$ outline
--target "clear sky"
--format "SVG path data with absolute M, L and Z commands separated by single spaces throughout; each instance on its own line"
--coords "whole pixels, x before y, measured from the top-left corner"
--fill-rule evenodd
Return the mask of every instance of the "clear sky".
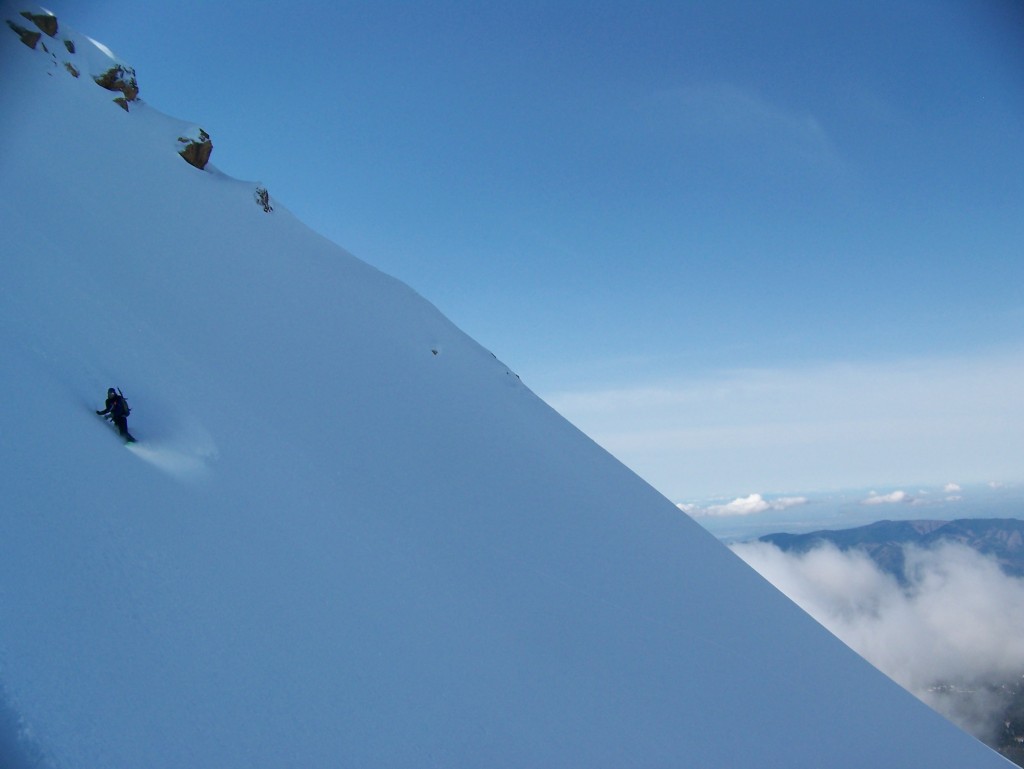
M 1024 5 L 1014 0 L 923 0 L 919 2 L 319 2 L 302 3 L 95 0 L 47 6 L 76 29 L 104 43 L 137 69 L 142 98 L 161 111 L 198 123 L 213 136 L 213 164 L 233 177 L 264 182 L 277 202 L 360 258 L 409 283 L 519 374 L 525 383 L 676 502 L 723 496 L 881 484 L 1024 481 Z

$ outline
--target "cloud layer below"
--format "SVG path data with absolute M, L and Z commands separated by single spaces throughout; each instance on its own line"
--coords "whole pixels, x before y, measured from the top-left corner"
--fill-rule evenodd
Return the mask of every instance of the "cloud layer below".
M 734 552 L 859 654 L 925 702 L 983 740 L 989 737 L 1005 699 L 995 687 L 1019 679 L 1024 671 L 1024 614 L 1017 609 L 1024 604 L 1024 580 L 1006 576 L 995 562 L 965 546 L 951 543 L 932 549 L 906 547 L 908 584 L 901 587 L 895 578 L 882 572 L 866 554 L 858 551 L 841 552 L 829 544 L 801 555 L 785 553 L 771 544 L 756 542 L 732 545 Z

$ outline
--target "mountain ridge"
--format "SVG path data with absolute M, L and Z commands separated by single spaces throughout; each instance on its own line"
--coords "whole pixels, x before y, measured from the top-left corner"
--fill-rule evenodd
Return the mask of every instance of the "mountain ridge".
M 882 520 L 868 525 L 846 529 L 821 530 L 802 534 L 775 533 L 760 537 L 759 541 L 772 544 L 787 552 L 804 553 L 824 543 L 830 543 L 841 550 L 859 549 L 865 552 L 888 573 L 906 581 L 904 547 L 910 545 L 928 548 L 947 541 L 957 542 L 995 559 L 1005 574 L 1015 577 L 1024 577 L 1024 520 L 1003 518 L 971 518 L 948 520 Z

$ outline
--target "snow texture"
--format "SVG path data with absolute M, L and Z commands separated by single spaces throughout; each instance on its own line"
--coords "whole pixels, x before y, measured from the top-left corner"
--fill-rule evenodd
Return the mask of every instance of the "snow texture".
M 620 767 L 997 767 L 1005 761 L 932 712 L 843 646 L 669 502 L 552 411 L 501 364 L 408 287 L 368 266 L 305 227 L 276 200 L 270 213 L 254 201 L 256 185 L 190 166 L 177 155 L 177 138 L 196 124 L 161 115 L 141 99 L 125 111 L 87 77 L 76 78 L 49 53 L 25 46 L 6 24 L 1 28 L 0 183 L 2 401 L 0 463 L 0 747 L 3 766 L 94 767 Z M 108 386 L 122 387 L 134 410 L 129 425 L 140 443 L 128 449 L 96 414 Z M 57 39 L 73 36 L 78 57 L 100 70 L 112 55 L 61 24 Z M 3 16 L 27 27 L 26 7 L 4 1 Z

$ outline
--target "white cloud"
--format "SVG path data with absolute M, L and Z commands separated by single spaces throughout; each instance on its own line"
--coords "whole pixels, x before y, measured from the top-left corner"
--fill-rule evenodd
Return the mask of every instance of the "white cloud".
M 715 516 L 719 517 L 752 515 L 772 510 L 778 511 L 805 504 L 809 501 L 804 497 L 785 497 L 767 501 L 761 494 L 755 493 L 745 497 L 736 499 L 724 505 L 715 505 L 704 508 L 694 505 L 679 504 L 678 507 L 685 512 L 696 517 L 705 516 Z
M 782 510 L 797 506 L 807 504 L 809 500 L 806 497 L 798 496 L 796 497 L 786 497 L 778 498 L 772 501 L 772 508 L 776 510 Z
M 867 499 L 863 500 L 863 504 L 868 505 L 909 503 L 913 499 L 904 491 L 899 490 L 885 495 L 879 495 L 872 491 Z
M 707 514 L 712 515 L 730 516 L 733 515 L 747 515 L 759 513 L 771 509 L 770 504 L 766 502 L 761 495 L 756 493 L 744 498 L 738 498 L 727 504 L 708 508 Z
M 883 572 L 861 551 L 840 552 L 830 544 L 800 555 L 788 554 L 767 543 L 734 544 L 733 551 L 863 657 L 927 703 L 978 736 L 984 736 L 1002 703 L 985 684 L 998 685 L 1017 679 L 1024 668 L 1024 613 L 1007 609 L 1024 604 L 1024 580 L 1006 576 L 994 561 L 965 546 L 951 543 L 933 549 L 905 548 L 909 585 L 901 586 L 895 578 Z M 936 682 L 954 683 L 960 689 L 956 697 L 935 689 Z
M 946 495 L 946 501 L 951 502 L 961 501 L 963 498 L 961 494 L 962 490 L 961 486 L 956 483 L 947 483 L 944 487 L 943 491 Z

